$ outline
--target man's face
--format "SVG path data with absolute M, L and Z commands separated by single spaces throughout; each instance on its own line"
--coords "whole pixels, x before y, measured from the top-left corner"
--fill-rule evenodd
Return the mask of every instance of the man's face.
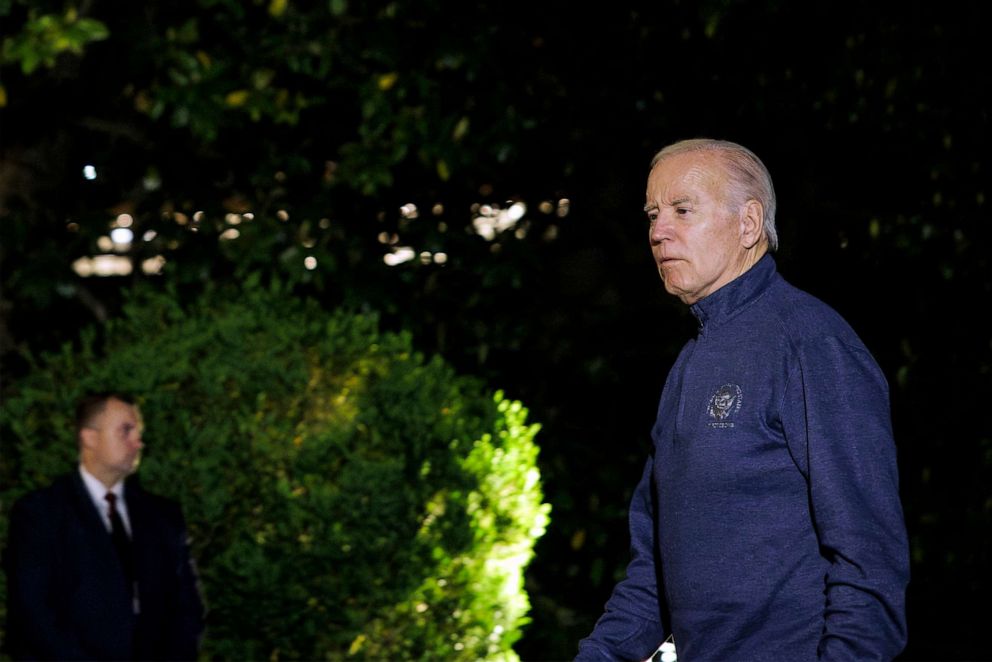
M 137 468 L 143 446 L 142 435 L 143 426 L 139 413 L 135 407 L 116 399 L 109 399 L 104 409 L 82 432 L 83 460 L 88 471 L 107 485 L 110 486 L 132 473 Z
M 740 214 L 729 209 L 726 198 L 726 175 L 717 155 L 705 152 L 689 152 L 665 158 L 653 168 L 648 178 L 646 210 L 650 221 L 649 240 L 656 264 L 667 291 L 690 305 L 715 291 L 747 270 Z

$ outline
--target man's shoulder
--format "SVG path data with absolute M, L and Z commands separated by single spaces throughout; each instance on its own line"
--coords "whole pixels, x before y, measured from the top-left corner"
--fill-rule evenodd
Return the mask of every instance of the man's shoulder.
M 128 478 L 125 484 L 125 495 L 129 507 L 141 508 L 146 511 L 157 513 L 171 520 L 182 519 L 182 509 L 179 501 L 170 497 L 145 489 L 135 475 Z
M 847 357 L 841 362 L 850 366 L 850 360 L 871 367 L 872 371 L 879 372 L 874 356 L 856 331 L 838 311 L 815 296 L 782 280 L 779 285 L 774 305 L 777 309 L 777 313 L 782 336 L 787 339 L 787 344 L 798 356 L 801 362 L 812 360 L 819 363 L 824 360 L 837 361 L 842 357 Z
M 39 531 L 43 530 L 50 533 L 61 529 L 69 521 L 79 517 L 82 511 L 79 506 L 82 502 L 81 487 L 74 485 L 72 473 L 60 476 L 45 486 L 28 491 L 19 497 L 12 503 L 9 513 L 10 536 L 24 531 L 26 527 Z
M 21 495 L 13 504 L 13 508 L 27 509 L 48 506 L 67 501 L 73 496 L 75 489 L 72 473 L 67 473 L 57 477 L 46 485 L 31 490 Z
M 797 337 L 817 336 L 839 336 L 852 341 L 856 339 L 855 333 L 844 317 L 833 307 L 814 295 L 791 284 L 783 278 L 778 278 L 774 286 L 773 296 L 769 297 L 766 305 L 773 309 L 790 336 Z

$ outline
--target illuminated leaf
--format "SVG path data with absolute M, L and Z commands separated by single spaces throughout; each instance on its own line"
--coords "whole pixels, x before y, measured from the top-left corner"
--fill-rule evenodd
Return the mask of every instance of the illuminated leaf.
M 377 83 L 379 90 L 386 91 L 392 88 L 398 80 L 398 74 L 394 72 L 385 74 L 379 76 Z
M 233 91 L 227 94 L 225 98 L 225 102 L 228 106 L 237 107 L 244 105 L 249 96 L 249 90 L 239 90 Z

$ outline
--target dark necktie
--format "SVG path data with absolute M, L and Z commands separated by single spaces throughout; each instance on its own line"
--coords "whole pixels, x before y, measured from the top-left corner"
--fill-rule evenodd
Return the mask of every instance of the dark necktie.
M 111 533 L 114 546 L 120 559 L 129 591 L 133 591 L 134 576 L 133 563 L 133 555 L 129 538 L 120 515 L 116 508 L 116 495 L 109 491 L 105 497 L 109 506 L 108 510 L 112 528 Z

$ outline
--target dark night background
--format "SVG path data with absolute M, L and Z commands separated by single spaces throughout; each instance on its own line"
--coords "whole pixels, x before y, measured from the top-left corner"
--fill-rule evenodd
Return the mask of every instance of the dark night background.
M 992 660 L 987 638 L 992 550 L 992 431 L 984 404 L 992 385 L 990 234 L 990 138 L 989 9 L 984 3 L 807 3 L 738 1 L 599 3 L 584 9 L 564 2 L 280 3 L 78 3 L 78 14 L 103 21 L 110 35 L 24 71 L 25 54 L 40 43 L 23 38 L 31 21 L 46 13 L 63 14 L 62 3 L 0 2 L 0 31 L 5 36 L 0 138 L 1 339 L 4 389 L 30 368 L 20 353 L 46 352 L 117 311 L 123 292 L 140 282 L 172 282 L 181 296 L 193 296 L 204 283 L 278 275 L 332 306 L 355 306 L 379 311 L 386 326 L 411 330 L 417 345 L 525 403 L 542 427 L 540 464 L 552 522 L 527 573 L 532 619 L 516 649 L 524 661 L 570 659 L 623 571 L 627 552 L 626 507 L 650 443 L 649 432 L 665 373 L 695 326 L 680 303 L 665 293 L 650 259 L 642 210 L 648 163 L 659 147 L 681 138 L 708 136 L 742 142 L 766 161 L 778 192 L 779 268 L 787 279 L 835 307 L 861 336 L 889 378 L 912 560 L 907 660 Z M 81 278 L 70 269 L 73 259 L 91 254 L 112 217 L 132 213 L 138 234 L 154 228 L 169 266 L 160 276 Z M 250 208 L 261 218 L 289 209 L 289 219 L 246 231 L 236 249 L 217 241 L 221 225 L 204 223 L 196 231 L 163 224 L 163 212 L 204 210 L 208 219 Z M 526 202 L 525 237 L 508 232 L 489 242 L 470 232 L 472 204 Z M 415 247 L 449 254 L 446 265 L 383 265 L 382 231 Z M 304 272 L 299 242 L 318 251 L 320 268 Z M 423 211 L 413 222 L 396 211 L 408 202 Z M 90 162 L 102 173 L 94 183 L 79 175 Z

